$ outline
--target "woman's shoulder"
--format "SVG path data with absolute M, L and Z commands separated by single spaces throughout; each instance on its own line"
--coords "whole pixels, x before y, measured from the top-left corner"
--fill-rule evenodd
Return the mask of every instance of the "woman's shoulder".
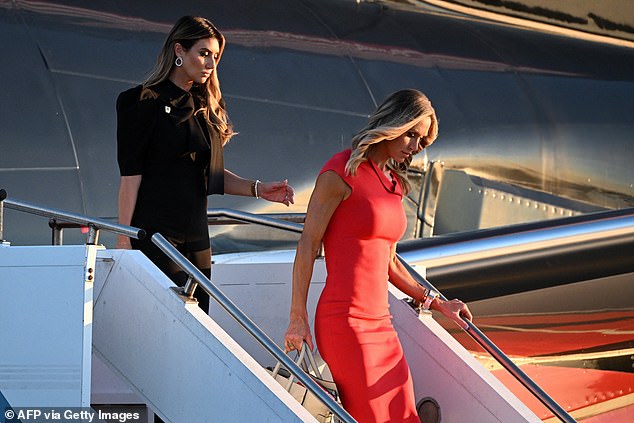
M 121 128 L 128 127 L 134 127 L 145 132 L 149 131 L 158 117 L 160 108 L 159 96 L 153 86 L 147 87 L 139 85 L 121 92 L 117 98 L 116 105 L 117 119 Z
M 321 174 L 327 171 L 333 171 L 339 175 L 347 181 L 349 175 L 346 174 L 345 168 L 351 154 L 351 149 L 347 149 L 334 154 L 324 165 L 319 173 Z
M 154 100 L 158 98 L 159 94 L 155 86 L 151 86 L 145 87 L 143 85 L 139 85 L 124 91 L 120 93 L 117 99 L 117 103 L 118 107 L 125 107 L 138 104 L 143 103 Z
M 324 167 L 341 168 L 343 170 L 351 155 L 351 149 L 347 149 L 334 154 L 325 164 Z

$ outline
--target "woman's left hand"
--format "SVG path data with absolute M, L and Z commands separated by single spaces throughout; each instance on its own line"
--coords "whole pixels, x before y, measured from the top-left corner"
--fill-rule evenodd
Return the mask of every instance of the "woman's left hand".
M 282 203 L 288 206 L 294 203 L 294 189 L 289 185 L 287 180 L 278 182 L 262 182 L 258 184 L 258 195 L 263 198 L 269 201 Z
M 432 305 L 432 308 L 439 311 L 444 315 L 457 323 L 462 328 L 466 330 L 469 328 L 468 324 L 462 319 L 464 318 L 472 322 L 472 315 L 467 305 L 458 299 L 454 299 L 449 301 L 444 301 L 440 299 L 435 299 Z

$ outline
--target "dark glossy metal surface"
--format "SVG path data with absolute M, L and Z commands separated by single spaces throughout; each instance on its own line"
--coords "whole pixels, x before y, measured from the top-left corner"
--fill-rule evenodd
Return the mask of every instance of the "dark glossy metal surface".
M 151 67 L 167 30 L 182 13 L 193 13 L 210 17 L 224 32 L 229 43 L 219 71 L 229 110 L 239 135 L 227 146 L 227 166 L 243 176 L 264 179 L 288 178 L 298 191 L 298 204 L 289 212 L 304 212 L 309 192 L 320 166 L 335 151 L 347 147 L 352 133 L 363 125 L 365 117 L 388 93 L 407 86 L 422 89 L 433 101 L 441 120 L 441 138 L 428 150 L 429 158 L 494 180 L 514 183 L 608 208 L 619 208 L 633 204 L 632 136 L 634 127 L 631 116 L 634 94 L 634 54 L 631 49 L 581 41 L 419 7 L 339 0 L 282 0 L 271 2 L 240 0 L 230 2 L 102 2 L 91 4 L 69 1 L 17 1 L 0 3 L 0 36 L 14 53 L 0 72 L 1 128 L 0 182 L 17 197 L 115 220 L 118 174 L 115 158 L 115 124 L 114 103 L 117 93 L 141 81 Z M 15 243 L 38 241 L 37 224 L 24 220 L 12 225 L 13 213 L 7 213 L 7 237 Z M 210 207 L 232 207 L 255 211 L 275 211 L 253 200 L 230 197 L 212 197 Z

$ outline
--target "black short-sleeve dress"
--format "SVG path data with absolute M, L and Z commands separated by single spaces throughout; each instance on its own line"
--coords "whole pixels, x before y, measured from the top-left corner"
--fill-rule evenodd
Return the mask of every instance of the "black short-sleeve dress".
M 200 104 L 195 88 L 189 92 L 182 89 L 168 80 L 149 87 L 138 86 L 121 93 L 117 100 L 117 157 L 121 176 L 141 175 L 142 177 L 131 225 L 144 229 L 150 234 L 158 232 L 179 242 L 190 243 L 209 242 L 207 219 L 207 194 L 223 194 L 224 170 L 222 144 L 214 128 L 207 125 L 201 113 L 194 115 Z

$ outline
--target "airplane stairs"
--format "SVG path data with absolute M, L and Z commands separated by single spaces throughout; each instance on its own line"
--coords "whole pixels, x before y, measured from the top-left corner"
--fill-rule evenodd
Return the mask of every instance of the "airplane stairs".
M 50 407 L 81 408 L 88 409 L 91 405 L 91 341 L 93 352 L 165 421 L 178 423 L 213 422 L 283 422 L 316 421 L 280 385 L 195 304 L 184 302 L 172 288 L 171 282 L 138 251 L 109 251 L 93 246 L 18 247 L 0 246 L 0 332 L 3 336 L 0 352 L 0 391 L 13 409 Z
M 95 289 L 93 344 L 94 352 L 131 385 L 164 420 L 172 422 L 248 422 L 313 421 L 312 417 L 251 357 L 216 323 L 193 302 L 184 301 L 173 289 L 172 282 L 153 265 L 139 251 L 101 251 L 97 264 L 97 275 Z
M 245 350 L 217 321 L 200 310 L 195 303 L 187 302 L 173 289 L 170 281 L 138 251 L 108 250 L 94 246 L 15 247 L 1 246 L 0 252 L 0 330 L 5 334 L 0 361 L 0 391 L 12 407 L 90 407 L 91 369 L 90 341 L 95 360 L 103 363 L 167 423 L 317 421 L 270 377 L 261 363 Z M 446 421 L 517 422 L 540 421 L 430 318 L 421 319 L 392 291 L 392 308 L 414 378 L 426 381 L 416 387 L 440 402 Z M 242 278 L 248 271 L 261 278 L 263 265 L 289 277 L 290 264 L 241 265 L 216 263 L 217 273 Z M 5 370 L 18 364 L 23 374 L 39 372 L 47 380 L 38 386 L 36 381 L 19 384 Z M 62 381 L 50 374 L 51 368 L 68 373 Z M 287 307 L 265 307 L 285 318 Z M 98 381 L 92 380 L 92 388 L 103 390 Z M 56 395 L 63 391 L 69 395 Z

